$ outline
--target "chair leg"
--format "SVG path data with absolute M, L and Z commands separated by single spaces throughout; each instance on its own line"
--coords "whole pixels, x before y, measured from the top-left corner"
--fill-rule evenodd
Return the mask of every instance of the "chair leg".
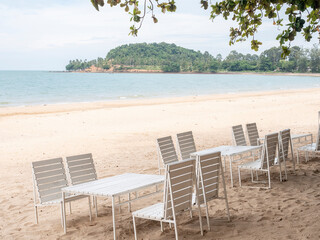
M 206 215 L 208 228 L 209 232 L 211 230 L 210 223 L 209 215 L 207 203 L 206 206 Z
M 69 210 L 71 216 L 72 213 L 71 202 L 69 202 Z
M 285 178 L 287 181 L 287 174 L 286 161 L 284 161 L 284 166 L 285 174 Z
M 161 232 L 163 232 L 163 224 L 161 220 L 160 222 Z
M 281 162 L 279 158 L 279 163 L 280 177 L 280 182 L 282 182 L 282 173 Z
M 271 190 L 271 182 L 270 169 L 268 171 L 268 177 L 269 187 Z
M 91 206 L 91 198 L 92 197 L 88 196 L 89 210 L 90 221 L 92 221 L 92 217 Z
M 225 195 L 226 207 L 227 213 L 228 221 L 230 221 L 230 217 L 229 206 L 227 197 Z
M 35 223 L 38 224 L 38 213 L 37 206 L 34 206 L 35 210 Z
M 201 211 L 199 203 L 198 206 L 198 211 L 199 217 L 199 221 L 201 233 L 202 237 L 203 235 L 203 229 L 202 222 Z M 175 222 L 175 228 L 176 226 L 176 220 Z M 177 234 L 176 235 L 177 237 Z
M 133 222 L 134 230 L 134 234 L 135 240 L 137 240 L 137 233 L 135 220 L 135 216 L 133 216 Z M 162 228 L 162 222 L 160 222 L 161 224 L 161 230 Z
M 176 240 L 178 240 L 178 235 L 177 224 L 175 220 L 174 224 L 175 232 L 175 236 Z M 203 233 L 202 234 L 203 236 Z
M 98 197 L 94 196 L 94 203 L 96 215 L 96 217 L 98 217 L 98 213 L 97 202 L 97 198 Z
M 62 192 L 62 202 L 61 202 L 63 222 L 64 233 L 66 234 L 67 233 L 66 220 L 66 213 L 65 198 L 65 192 Z
M 297 164 L 299 164 L 299 151 L 297 149 Z
M 238 168 L 239 184 L 240 188 L 242 186 L 241 181 L 241 175 L 240 168 Z
M 61 202 L 61 222 L 63 228 L 64 226 L 64 213 L 63 202 Z

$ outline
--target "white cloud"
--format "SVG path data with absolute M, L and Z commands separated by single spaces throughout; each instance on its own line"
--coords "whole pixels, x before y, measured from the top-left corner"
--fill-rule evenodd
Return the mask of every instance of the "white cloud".
M 19 8 L 7 5 L 0 4 L 0 65 L 1 69 L 39 69 L 62 70 L 68 61 L 75 58 L 90 59 L 105 55 L 110 49 L 123 44 L 139 42 L 165 42 L 174 43 L 180 46 L 202 51 L 207 51 L 215 55 L 221 52 L 225 57 L 232 49 L 245 53 L 255 53 L 250 48 L 250 41 L 229 47 L 229 28 L 236 23 L 230 21 L 226 21 L 221 18 L 216 18 L 213 23 L 209 18 L 209 12 L 195 11 L 188 9 L 179 10 L 175 13 L 157 14 L 159 22 L 155 25 L 148 14 L 137 38 L 128 36 L 129 28 L 132 24 L 129 20 L 130 16 L 118 7 L 111 8 L 107 6 L 102 8 L 99 13 L 92 7 L 89 0 L 69 1 L 71 2 L 60 1 L 50 2 L 51 5 L 42 4 L 47 1 L 39 1 L 35 7 L 24 5 Z M 275 38 L 278 33 L 270 21 L 261 27 L 256 39 L 262 40 L 264 44 L 260 50 L 279 45 Z M 312 43 L 308 45 L 301 38 L 295 44 L 311 47 Z

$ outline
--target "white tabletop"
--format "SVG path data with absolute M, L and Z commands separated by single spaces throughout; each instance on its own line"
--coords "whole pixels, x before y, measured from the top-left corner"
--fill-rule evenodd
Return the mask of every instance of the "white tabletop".
M 62 188 L 63 192 L 79 194 L 99 196 L 112 197 L 117 196 L 128 193 L 134 192 L 142 188 L 147 188 L 147 187 L 156 185 L 164 182 L 164 175 L 150 175 L 144 174 L 126 173 L 124 174 L 115 176 L 101 179 L 84 183 Z
M 310 136 L 313 134 L 310 133 L 306 133 L 308 134 L 293 134 L 291 135 L 291 139 L 296 139 Z
M 292 140 L 295 139 L 304 138 L 305 137 L 312 136 L 312 134 L 311 133 L 308 133 L 304 134 L 291 134 L 291 138 Z M 261 138 L 259 138 L 259 140 L 263 140 L 263 142 L 265 138 L 263 137 Z
M 196 152 L 190 154 L 191 157 L 198 156 L 200 156 L 220 151 L 222 156 L 230 156 L 244 153 L 252 151 L 258 150 L 262 147 L 260 146 L 232 146 L 224 145 L 222 146 L 221 146 L 204 150 Z

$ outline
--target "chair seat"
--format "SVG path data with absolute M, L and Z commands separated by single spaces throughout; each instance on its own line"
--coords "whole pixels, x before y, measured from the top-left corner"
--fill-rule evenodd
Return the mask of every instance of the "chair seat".
M 309 144 L 298 148 L 298 151 L 316 151 L 316 143 L 311 143 L 313 144 Z
M 182 161 L 187 161 L 196 159 L 195 155 L 194 157 L 191 157 L 186 159 L 182 159 Z
M 133 216 L 146 219 L 149 219 L 161 221 L 164 217 L 164 204 L 162 203 L 158 203 L 148 207 L 138 210 L 132 213 L 133 215 Z
M 261 159 L 260 159 L 250 162 L 245 163 L 238 166 L 238 168 L 249 169 L 261 169 Z
M 87 195 L 71 194 L 67 193 L 65 198 L 65 202 L 69 202 L 75 200 L 83 198 L 87 198 L 89 196 Z M 40 204 L 37 205 L 48 205 L 59 204 L 63 201 L 61 196 L 61 198 L 51 200 L 43 202 Z

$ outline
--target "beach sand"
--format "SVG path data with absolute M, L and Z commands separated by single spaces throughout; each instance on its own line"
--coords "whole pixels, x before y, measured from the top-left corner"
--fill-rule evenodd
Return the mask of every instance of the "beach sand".
M 317 133 L 317 114 L 320 109 L 320 89 L 297 90 L 187 97 L 166 99 L 156 99 L 91 103 L 63 104 L 40 106 L 0 108 L 0 134 L 1 138 L 0 151 L 0 201 L 1 205 L 0 218 L 0 239 L 113 239 L 112 225 L 111 199 L 98 198 L 99 217 L 89 221 L 87 199 L 73 202 L 73 215 L 67 215 L 68 234 L 64 235 L 60 222 L 60 210 L 58 206 L 39 208 L 39 224 L 35 225 L 33 202 L 31 162 L 50 158 L 61 157 L 91 152 L 93 156 L 99 178 L 111 176 L 128 172 L 158 174 L 158 166 L 156 149 L 156 138 L 192 130 L 198 150 L 231 143 L 231 125 L 257 122 L 260 136 L 290 127 L 292 133 Z M 223 199 L 210 202 L 209 210 L 212 231 L 208 232 L 203 218 L 205 233 L 201 238 L 197 212 L 191 220 L 187 213 L 178 217 L 180 223 L 178 229 L 180 239 L 320 239 L 319 215 L 320 211 L 320 158 L 314 158 L 307 163 L 301 162 L 293 172 L 292 163 L 288 162 L 288 181 L 280 183 L 278 167 L 271 168 L 272 189 L 267 190 L 240 188 L 236 177 L 234 189 L 230 187 L 230 177 L 227 170 L 226 177 L 231 218 L 231 222 L 226 222 L 225 205 Z M 138 219 L 137 226 L 139 239 L 174 239 L 174 230 L 167 227 L 161 234 L 159 222 Z M 134 239 L 131 215 L 124 206 L 122 213 L 117 213 L 117 233 L 120 239 Z M 132 209 L 136 210 L 162 200 L 162 194 L 132 203 Z M 248 182 L 250 176 L 247 172 L 243 177 Z

